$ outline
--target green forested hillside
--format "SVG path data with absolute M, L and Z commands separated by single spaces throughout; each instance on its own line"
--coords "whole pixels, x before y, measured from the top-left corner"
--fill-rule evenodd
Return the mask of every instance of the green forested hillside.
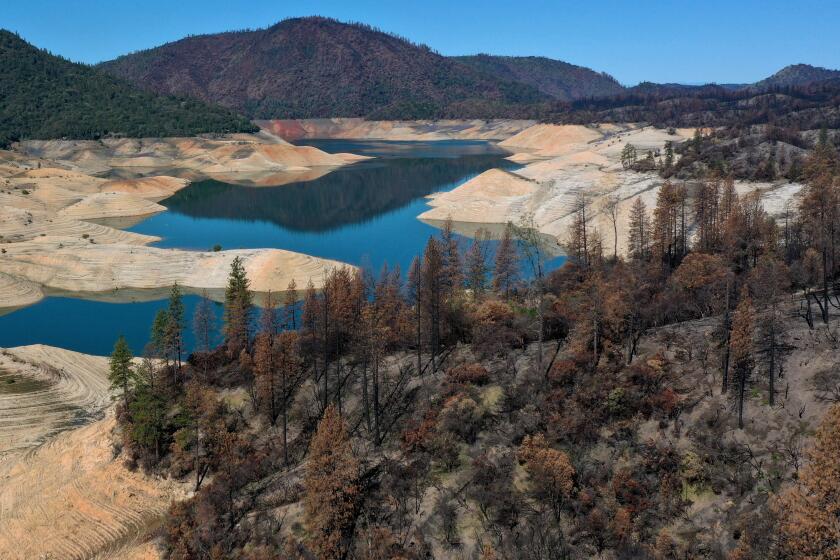
M 141 91 L 119 79 L 87 66 L 71 62 L 34 47 L 11 32 L 0 30 L 0 147 L 18 139 L 39 138 L 96 138 L 110 134 L 133 136 L 173 136 L 212 132 L 252 131 L 257 129 L 248 120 L 222 108 L 211 106 L 200 101 L 158 95 Z

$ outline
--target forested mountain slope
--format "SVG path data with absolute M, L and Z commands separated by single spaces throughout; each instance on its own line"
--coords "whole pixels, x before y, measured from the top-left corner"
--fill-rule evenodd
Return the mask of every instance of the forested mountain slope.
M 236 109 L 256 118 L 294 118 L 351 116 L 367 116 L 374 119 L 491 116 L 515 115 L 517 107 L 549 99 L 546 95 L 527 85 L 503 80 L 460 64 L 428 48 L 360 24 L 347 24 L 321 17 L 285 19 L 270 28 L 190 37 L 152 49 L 127 55 L 101 65 L 104 70 L 161 93 L 187 95 Z
M 612 76 L 583 67 L 544 57 L 532 56 L 523 57 L 505 56 L 495 56 L 487 54 L 454 57 L 459 62 L 507 81 L 514 81 L 530 85 L 542 92 L 556 99 L 567 101 L 583 98 L 598 97 L 620 94 L 625 90 Z
M 18 139 L 77 138 L 91 139 L 113 134 L 142 137 L 161 136 L 180 136 L 211 132 L 232 132 L 257 130 L 247 120 L 227 110 L 192 99 L 175 98 L 141 91 L 128 83 L 88 66 L 71 62 L 38 49 L 11 32 L 0 29 L 0 147 Z

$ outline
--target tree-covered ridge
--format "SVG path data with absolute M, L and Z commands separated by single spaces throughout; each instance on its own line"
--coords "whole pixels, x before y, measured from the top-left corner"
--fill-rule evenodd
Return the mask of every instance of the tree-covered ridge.
M 519 116 L 517 110 L 551 98 L 526 84 L 501 80 L 496 77 L 465 66 L 426 47 L 361 24 L 347 24 L 321 17 L 287 19 L 269 28 L 190 37 L 152 49 L 127 55 L 101 65 L 102 69 L 157 92 L 190 96 L 224 105 L 258 118 L 366 117 L 380 119 L 413 118 Z
M 591 69 L 544 57 L 533 56 L 521 57 L 480 54 L 476 55 L 455 57 L 461 63 L 504 80 L 527 84 L 556 99 L 567 101 L 584 98 L 603 97 L 622 93 L 625 89 L 616 79 L 605 73 L 600 73 Z
M 214 107 L 197 100 L 164 96 L 141 91 L 121 80 L 86 65 L 74 63 L 34 47 L 11 32 L 0 30 L 0 147 L 21 139 L 77 138 L 92 139 L 114 134 L 140 137 L 192 135 L 201 133 L 255 131 L 256 127 L 247 120 L 226 109 Z

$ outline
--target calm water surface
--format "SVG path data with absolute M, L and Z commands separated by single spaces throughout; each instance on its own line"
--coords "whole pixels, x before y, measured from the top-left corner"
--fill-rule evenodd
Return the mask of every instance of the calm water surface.
M 209 180 L 196 182 L 160 203 L 169 209 L 130 228 L 130 231 L 163 237 L 156 246 L 207 251 L 218 243 L 224 249 L 251 248 L 281 248 L 350 263 L 378 271 L 384 264 L 400 266 L 404 272 L 430 237 L 439 231 L 415 218 L 427 208 L 426 195 L 451 189 L 490 168 L 516 169 L 517 165 L 503 158 L 508 154 L 485 142 L 394 142 L 327 140 L 305 142 L 329 152 L 348 152 L 373 156 L 377 159 L 338 169 L 316 180 L 275 187 L 245 187 Z M 110 354 L 116 335 L 124 334 L 137 354 L 148 341 L 148 332 L 155 313 L 167 304 L 164 300 L 111 303 L 52 296 L 35 305 L 0 317 L 0 346 L 42 343 L 94 354 Z M 187 296 L 185 300 L 189 320 L 199 297 Z M 221 306 L 216 306 L 216 315 L 221 318 Z M 193 344 L 190 332 L 186 344 Z

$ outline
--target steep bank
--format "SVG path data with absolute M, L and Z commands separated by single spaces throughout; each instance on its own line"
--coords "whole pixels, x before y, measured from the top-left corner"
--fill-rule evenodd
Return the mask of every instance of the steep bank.
M 103 413 L 111 401 L 107 382 L 108 362 L 104 357 L 92 356 L 49 346 L 35 345 L 0 350 L 0 457 L 12 451 L 26 449 L 42 443 L 59 432 L 74 428 Z
M 173 498 L 184 496 L 178 483 L 156 479 L 128 470 L 121 459 L 114 456 L 112 431 L 115 425 L 108 379 L 108 359 L 41 345 L 0 349 L 0 559 L 58 558 L 157 558 L 157 552 L 148 540 Z
M 26 560 L 34 558 L 97 559 L 157 558 L 158 554 L 151 542 L 151 534 L 160 523 L 172 500 L 184 497 L 185 491 L 176 482 L 151 478 L 138 471 L 128 471 L 120 457 L 114 458 L 111 433 L 116 423 L 111 414 L 104 419 L 61 434 L 29 453 L 12 453 L 0 458 L 0 557 L 17 560 Z

